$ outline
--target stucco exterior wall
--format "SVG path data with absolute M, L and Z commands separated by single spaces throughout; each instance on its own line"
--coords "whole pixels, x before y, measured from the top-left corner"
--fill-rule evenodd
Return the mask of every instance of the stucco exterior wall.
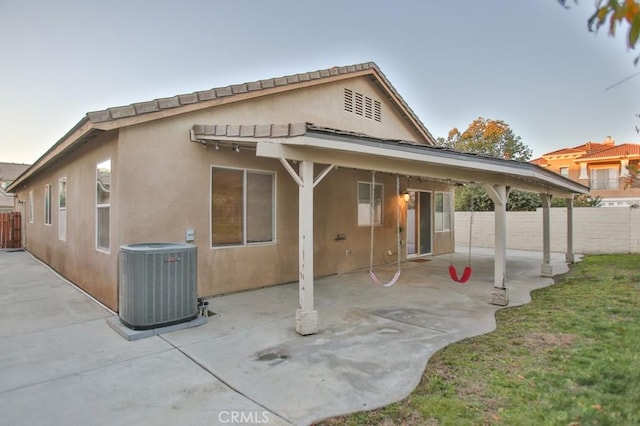
M 574 252 L 579 254 L 634 253 L 640 252 L 640 210 L 620 207 L 608 208 L 574 208 Z M 507 249 L 542 251 L 542 236 L 542 208 L 534 212 L 507 212 Z M 494 247 L 494 212 L 474 212 L 472 247 Z M 567 216 L 565 208 L 551 208 L 550 213 L 551 251 L 566 252 Z M 456 245 L 468 246 L 469 212 L 456 212 Z
M 117 131 L 100 136 L 69 154 L 64 162 L 57 163 L 31 179 L 26 186 L 20 188 L 17 192 L 18 199 L 24 201 L 24 245 L 30 252 L 112 309 L 117 309 L 117 259 L 117 250 L 114 246 L 118 220 L 113 212 L 117 205 L 117 199 L 111 200 L 111 253 L 106 253 L 96 250 L 96 164 L 109 158 L 112 158 L 112 185 L 118 185 Z M 67 221 L 66 240 L 59 240 L 58 182 L 60 178 L 67 178 Z M 51 184 L 51 225 L 45 225 L 44 189 L 46 184 Z M 34 223 L 29 222 L 29 191 L 34 193 Z

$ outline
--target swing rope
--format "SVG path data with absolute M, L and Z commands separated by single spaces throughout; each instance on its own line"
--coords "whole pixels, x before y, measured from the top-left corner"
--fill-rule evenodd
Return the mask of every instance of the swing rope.
M 375 171 L 372 171 L 372 179 L 370 191 L 370 225 L 371 223 L 370 236 L 371 240 L 370 247 L 370 261 L 369 276 L 374 282 L 384 287 L 391 287 L 397 283 L 401 273 L 401 266 L 400 251 L 401 247 L 400 230 L 400 206 L 396 199 L 397 210 L 396 217 L 397 252 L 397 270 L 389 282 L 384 283 L 377 277 L 373 270 L 374 258 L 374 237 L 375 201 L 374 197 L 375 193 Z M 400 189 L 399 174 L 396 180 L 396 194 L 399 194 Z
M 471 255 L 472 235 L 473 223 L 474 207 L 473 198 L 471 198 L 470 203 L 470 217 L 469 232 L 468 251 L 468 255 L 467 264 L 463 271 L 462 276 L 458 277 L 457 271 L 453 263 L 453 253 L 450 254 L 450 260 L 449 273 L 452 280 L 459 283 L 464 284 L 468 281 L 471 276 L 472 272 L 471 263 Z

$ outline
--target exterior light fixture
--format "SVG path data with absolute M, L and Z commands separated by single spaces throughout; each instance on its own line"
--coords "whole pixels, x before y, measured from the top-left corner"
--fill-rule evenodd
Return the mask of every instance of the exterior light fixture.
M 219 143 L 216 143 L 215 146 L 215 150 L 217 151 L 221 150 L 220 149 Z
M 409 202 L 409 201 L 411 197 L 410 193 L 405 188 L 405 190 L 402 195 L 403 198 L 405 202 Z
M 240 152 L 240 149 L 239 144 L 233 144 L 233 151 L 238 152 Z

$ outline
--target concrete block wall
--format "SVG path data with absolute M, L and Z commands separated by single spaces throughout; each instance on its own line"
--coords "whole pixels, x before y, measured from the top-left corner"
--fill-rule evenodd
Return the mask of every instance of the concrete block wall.
M 573 208 L 574 229 L 573 236 L 574 253 L 582 254 L 629 253 L 640 253 L 640 210 L 623 207 L 613 207 L 609 208 Z M 507 249 L 542 251 L 543 242 L 542 235 L 542 208 L 534 212 L 507 212 Z M 494 212 L 473 212 L 473 232 L 471 245 L 477 247 L 494 247 Z M 551 251 L 566 252 L 567 240 L 567 208 L 552 208 L 550 213 L 551 231 Z M 456 246 L 468 246 L 469 240 L 470 212 L 455 212 Z

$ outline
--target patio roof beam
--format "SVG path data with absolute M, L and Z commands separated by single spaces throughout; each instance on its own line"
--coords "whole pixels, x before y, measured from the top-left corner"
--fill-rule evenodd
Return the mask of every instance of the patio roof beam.
M 529 191 L 550 193 L 564 197 L 569 196 L 576 192 L 583 192 L 582 187 L 568 188 L 537 179 L 535 176 L 517 176 L 505 171 L 477 164 L 471 169 L 469 162 L 464 166 L 439 163 L 440 159 L 429 156 L 405 153 L 400 157 L 395 149 L 386 148 L 372 152 L 364 152 L 332 149 L 328 146 L 321 147 L 315 146 L 310 146 L 304 142 L 290 144 L 291 139 L 287 139 L 285 143 L 270 141 L 259 141 L 257 145 L 257 156 L 273 158 L 286 158 L 290 160 L 309 161 L 343 167 L 348 167 L 365 170 L 374 169 L 379 172 L 398 173 L 419 177 L 432 178 L 463 182 L 478 182 L 507 185 Z M 305 137 L 295 139 L 303 141 L 309 137 Z

